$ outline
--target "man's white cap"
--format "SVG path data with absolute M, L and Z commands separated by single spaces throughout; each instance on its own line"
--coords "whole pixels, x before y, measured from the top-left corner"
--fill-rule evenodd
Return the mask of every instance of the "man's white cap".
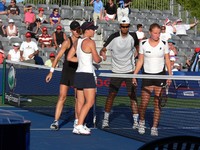
M 177 22 L 182 22 L 182 19 L 180 18 L 175 21 Z
M 18 43 L 14 43 L 13 46 L 19 47 L 21 45 Z
M 180 65 L 178 63 L 174 63 L 174 66 L 179 67 Z
M 9 19 L 8 23 L 9 22 L 10 23 L 14 23 L 14 20 L 13 19 Z
M 123 16 L 120 22 L 120 24 L 130 24 L 130 20 L 127 16 Z
M 176 61 L 175 57 L 170 57 L 170 61 Z

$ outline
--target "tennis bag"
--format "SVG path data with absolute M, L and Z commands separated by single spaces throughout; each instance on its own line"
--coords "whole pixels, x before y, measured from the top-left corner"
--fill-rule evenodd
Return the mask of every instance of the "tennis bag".
M 197 54 L 196 52 L 192 58 L 191 63 L 189 70 L 189 71 L 194 72 L 199 72 L 200 70 L 200 52 L 197 52 Z

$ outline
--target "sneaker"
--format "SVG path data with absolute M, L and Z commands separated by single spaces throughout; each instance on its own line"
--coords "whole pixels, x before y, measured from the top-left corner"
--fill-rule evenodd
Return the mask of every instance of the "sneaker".
M 158 136 L 158 129 L 154 127 L 152 127 L 151 130 L 151 136 Z
M 50 129 L 55 130 L 59 130 L 59 126 L 58 121 L 54 121 L 50 126 Z
M 143 121 L 139 121 L 139 123 L 138 130 L 139 134 L 144 134 L 145 132 L 145 122 Z
M 91 129 L 86 126 L 86 124 L 82 127 L 84 127 L 84 129 L 90 132 L 91 132 Z
M 133 129 L 137 129 L 139 125 L 138 122 L 134 122 L 132 127 Z
M 109 121 L 106 119 L 104 119 L 102 125 L 103 130 L 105 128 L 109 128 Z
M 73 129 L 72 133 L 76 134 L 85 135 L 90 135 L 91 133 L 85 129 L 83 125 L 78 125 Z

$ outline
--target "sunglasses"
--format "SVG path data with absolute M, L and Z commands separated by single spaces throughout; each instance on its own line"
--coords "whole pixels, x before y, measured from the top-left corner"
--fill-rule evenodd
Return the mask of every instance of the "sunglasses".
M 131 26 L 119 26 L 122 28 L 129 28 Z

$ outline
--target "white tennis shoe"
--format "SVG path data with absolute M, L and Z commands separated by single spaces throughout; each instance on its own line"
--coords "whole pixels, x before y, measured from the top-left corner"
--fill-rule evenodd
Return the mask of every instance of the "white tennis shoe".
M 139 126 L 138 122 L 134 122 L 132 127 L 133 129 L 137 129 Z
M 152 127 L 151 130 L 151 136 L 158 136 L 158 129 L 154 127 Z
M 78 125 L 73 129 L 72 133 L 76 134 L 85 135 L 90 135 L 91 133 L 85 129 L 83 125 Z
M 109 128 L 109 121 L 106 119 L 104 119 L 102 123 L 102 128 L 104 129 L 105 128 Z
M 50 125 L 50 129 L 55 130 L 59 130 L 59 122 L 57 121 L 55 121 Z
M 139 134 L 144 134 L 145 132 L 145 121 L 141 121 L 140 119 L 139 124 L 138 130 Z

